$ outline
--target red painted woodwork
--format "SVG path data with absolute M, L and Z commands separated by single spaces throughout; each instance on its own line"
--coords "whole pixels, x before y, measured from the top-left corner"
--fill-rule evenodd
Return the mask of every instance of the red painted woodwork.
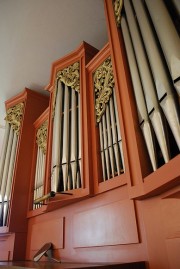
M 91 132 L 92 150 L 93 160 L 94 158 L 93 167 L 94 191 L 96 193 L 98 193 L 106 191 L 116 187 L 121 186 L 127 183 L 127 182 L 126 175 L 127 177 L 126 168 L 126 163 L 125 166 L 125 174 L 122 174 L 104 182 L 103 183 L 102 173 L 102 169 L 100 151 L 99 133 L 97 124 L 95 120 L 96 117 L 95 112 L 95 104 L 93 76 L 93 74 L 98 67 L 99 67 L 110 55 L 111 57 L 109 44 L 106 44 L 104 48 L 92 59 L 86 67 L 88 76 L 88 86 L 89 90 L 88 93 L 88 97 L 90 108 L 91 113 L 90 114 Z M 125 142 L 122 137 L 123 149 L 125 151 L 126 151 Z M 121 121 L 120 122 L 121 134 L 123 129 L 123 125 Z M 115 86 L 115 94 L 117 94 L 117 91 Z M 123 152 L 124 154 L 125 156 L 125 152 Z
M 180 156 L 177 156 L 156 171 L 152 173 L 149 160 L 138 123 L 136 107 L 121 32 L 116 27 L 112 5 L 112 1 L 104 0 L 105 6 L 109 42 L 99 53 L 85 42 L 76 50 L 53 64 L 50 83 L 47 89 L 50 93 L 50 108 L 45 113 L 41 115 L 35 123 L 36 129 L 46 116 L 49 120 L 48 143 L 46 165 L 46 194 L 50 189 L 50 180 L 52 125 L 52 98 L 55 79 L 57 71 L 64 68 L 78 60 L 81 64 L 81 94 L 83 145 L 83 177 L 85 181 L 83 189 L 71 191 L 72 196 L 57 195 L 41 208 L 28 212 L 28 222 L 24 213 L 16 221 L 15 216 L 19 205 L 27 202 L 27 197 L 24 192 L 19 202 L 17 198 L 20 194 L 18 190 L 19 185 L 22 180 L 20 167 L 24 176 L 24 163 L 20 162 L 19 174 L 14 187 L 14 201 L 9 222 L 14 228 L 14 233 L 10 233 L 8 227 L 2 229 L 3 234 L 0 238 L 0 260 L 20 258 L 20 251 L 18 252 L 18 242 L 14 247 L 15 235 L 22 235 L 26 241 L 26 224 L 28 223 L 28 231 L 26 249 L 26 260 L 32 260 L 34 255 L 43 244 L 50 241 L 54 244 L 53 256 L 65 262 L 108 263 L 125 263 L 145 261 L 148 269 L 180 269 L 180 263 L 179 247 L 180 241 L 180 171 L 179 167 L 180 161 Z M 117 101 L 120 121 L 125 163 L 125 173 L 106 182 L 101 182 L 100 159 L 98 152 L 99 143 L 95 122 L 92 75 L 94 71 L 110 54 L 112 59 Z M 30 205 L 32 202 L 32 187 L 34 168 L 33 145 L 35 128 L 31 134 L 32 141 L 29 159 L 33 159 L 31 170 Z M 28 122 L 23 128 L 24 137 L 30 139 Z M 24 155 L 27 149 L 23 139 L 20 145 Z M 28 193 L 30 175 L 26 178 L 27 190 Z M 15 250 L 19 254 L 14 255 Z
M 34 123 L 33 126 L 34 124 L 33 143 L 33 154 L 32 158 L 31 175 L 30 185 L 29 196 L 29 203 L 28 207 L 29 209 L 28 216 L 31 216 L 36 214 L 40 214 L 41 212 L 44 208 L 44 206 L 34 211 L 31 211 L 32 209 L 33 204 L 34 190 L 35 171 L 36 167 L 37 149 L 36 136 L 38 128 L 47 120 L 48 122 L 49 112 L 49 106 L 38 118 Z M 47 131 L 48 133 L 48 130 Z
M 6 108 L 13 106 L 20 102 L 24 102 L 24 111 L 18 144 L 15 167 L 13 179 L 12 191 L 11 196 L 9 212 L 7 227 L 0 227 L 0 237 L 5 241 L 2 245 L 2 241 L 0 247 L 1 249 L 3 244 L 3 252 L 8 253 L 8 259 L 22 259 L 25 257 L 25 253 L 27 230 L 27 221 L 26 216 L 27 212 L 28 196 L 30 179 L 31 165 L 32 160 L 33 138 L 33 123 L 38 116 L 47 108 L 49 101 L 48 97 L 32 91 L 26 88 L 23 92 L 14 97 L 10 99 L 6 102 Z
M 156 171 L 152 173 L 149 163 L 150 162 L 142 136 L 137 117 L 137 111 L 134 98 L 131 81 L 130 73 L 128 68 L 128 64 L 121 31 L 117 27 L 116 25 L 113 7 L 111 1 L 105 0 L 105 8 L 108 27 L 108 32 L 111 56 L 112 56 L 113 69 L 115 78 L 115 84 L 119 92 L 120 120 L 123 125 L 124 132 L 122 134 L 126 145 L 125 156 L 126 172 L 128 184 L 129 194 L 131 198 L 137 198 L 148 197 L 162 192 L 178 184 L 180 180 L 180 173 L 178 165 L 180 161 L 180 157 L 179 155 L 161 167 Z
M 54 247 L 54 249 L 62 249 L 64 245 L 64 239 L 63 241 L 64 235 L 63 236 L 64 226 L 64 219 L 62 218 L 58 218 L 55 220 L 50 220 L 46 221 L 42 226 L 42 223 L 36 223 L 32 225 L 32 236 L 30 241 L 31 243 L 31 248 L 34 252 L 34 250 L 38 251 L 44 244 L 48 242 L 52 242 Z M 49 233 L 49 230 L 51 230 L 51 233 Z M 38 235 L 41 234 L 41 236 Z
M 55 198 L 51 198 L 49 203 L 47 205 L 47 212 L 60 206 L 65 205 L 80 199 L 92 193 L 93 184 L 92 186 L 91 182 L 92 174 L 91 172 L 92 168 L 91 159 L 91 147 L 89 134 L 90 132 L 90 127 L 88 123 L 89 114 L 88 95 L 87 87 L 85 66 L 92 58 L 98 51 L 98 50 L 93 47 L 85 42 L 82 43 L 76 50 L 60 59 L 52 64 L 52 69 L 51 73 L 50 84 L 46 88 L 50 93 L 50 103 L 49 124 L 49 128 L 47 152 L 46 164 L 47 168 L 46 173 L 46 193 L 50 192 L 51 166 L 51 158 L 52 150 L 51 152 L 52 142 L 52 131 L 53 125 L 52 116 L 53 94 L 55 88 L 56 78 L 57 72 L 61 70 L 78 61 L 80 64 L 80 91 L 81 99 L 80 97 L 81 115 L 81 129 L 82 139 L 81 143 L 82 155 L 82 188 L 72 190 L 68 191 L 72 195 L 63 196 L 62 194 L 58 195 L 57 194 Z
M 124 200 L 115 202 L 82 212 L 75 214 L 73 220 L 73 244 L 74 248 L 81 247 L 103 246 L 110 245 L 117 245 L 137 243 L 139 242 L 136 223 L 135 213 L 133 201 L 128 200 Z M 111 231 L 117 231 L 114 233 Z

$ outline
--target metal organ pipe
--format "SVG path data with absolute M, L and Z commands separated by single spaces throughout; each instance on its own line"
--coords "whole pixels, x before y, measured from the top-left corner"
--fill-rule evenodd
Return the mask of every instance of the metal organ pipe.
M 71 101 L 71 143 L 70 160 L 70 164 L 72 175 L 72 181 L 73 189 L 77 188 L 76 187 L 77 181 L 76 175 L 77 177 L 77 130 L 77 110 L 76 97 L 76 93 L 73 89 L 71 93 L 72 94 Z
M 134 6 L 137 16 L 137 20 L 138 20 L 146 50 L 150 64 L 156 87 L 157 93 L 159 100 L 166 94 L 164 98 L 160 103 L 167 119 L 173 133 L 176 141 L 180 150 L 180 128 L 179 123 L 178 114 L 174 100 L 172 87 L 169 82 L 167 74 L 162 61 L 156 41 L 154 36 L 149 22 L 144 8 L 142 2 L 139 0 L 133 1 Z M 163 144 L 162 152 L 164 156 L 166 163 L 169 159 L 166 150 L 166 141 L 161 140 L 162 146 Z M 156 120 L 153 116 L 152 119 L 155 123 Z M 156 127 L 160 130 L 159 126 Z
M 69 160 L 69 117 L 70 99 L 68 86 L 65 85 L 64 102 L 64 112 L 63 129 L 63 137 L 62 154 L 62 163 L 63 181 L 64 191 L 68 190 L 67 189 L 68 178 L 69 172 L 68 162 Z
M 121 173 L 121 160 L 118 148 L 118 143 L 116 123 L 114 111 L 113 97 L 111 96 L 109 101 L 110 111 L 111 122 L 112 130 L 112 139 L 113 147 L 114 151 L 115 159 L 117 170 L 118 175 L 122 174 Z
M 107 180 L 106 179 L 106 168 L 105 161 L 104 150 L 103 135 L 102 124 L 103 123 L 99 122 L 99 126 L 100 142 L 100 147 L 101 155 L 102 167 L 103 177 L 103 181 Z
M 4 196 L 4 200 L 5 204 L 4 203 L 3 226 L 7 225 L 6 224 L 7 215 L 8 211 L 8 207 L 10 198 L 10 194 L 12 185 L 12 181 L 14 168 L 16 155 L 17 145 L 18 138 L 16 133 L 14 131 L 12 146 L 10 159 L 9 164 L 9 168 L 7 177 L 6 186 L 4 189 L 4 193 L 1 194 Z
M 80 104 L 81 97 L 79 93 L 78 94 L 78 107 L 77 111 L 78 115 L 78 139 L 77 137 L 78 145 L 78 164 L 77 181 L 77 188 L 80 188 L 82 185 L 82 181 L 81 177 L 82 173 L 81 170 L 82 172 L 81 165 L 81 102 Z
M 140 75 L 145 95 L 147 105 L 148 113 L 151 112 L 150 118 L 157 138 L 164 158 L 165 162 L 168 162 L 170 158 L 169 156 L 168 143 L 166 139 L 166 132 L 164 127 L 163 120 L 160 109 L 159 105 L 156 91 L 151 74 L 151 70 L 149 69 L 149 65 L 146 56 L 138 29 L 137 24 L 135 20 L 132 8 L 129 1 L 125 1 L 124 4 L 127 17 L 127 19 L 135 52 Z
M 10 124 L 7 122 L 6 121 L 5 132 L 3 141 L 2 148 L 0 162 L 0 187 L 1 185 L 2 179 L 4 168 L 4 166 L 6 155 L 8 142 L 10 130 Z
M 126 21 L 124 17 L 122 17 L 121 22 L 121 26 L 125 43 L 126 50 L 128 59 L 131 76 L 133 84 L 134 92 L 138 110 L 139 120 L 144 137 L 147 147 L 151 162 L 154 171 L 157 169 L 157 162 L 156 157 L 155 146 L 153 140 L 153 136 L 150 123 L 145 100 L 143 91 L 140 79 L 136 61 L 129 33 L 128 27 Z
M 57 192 L 59 182 L 60 166 L 60 152 L 62 137 L 61 131 L 62 117 L 62 111 L 63 93 L 63 89 L 61 81 L 59 79 L 58 84 L 57 93 L 55 105 L 54 126 L 53 124 L 53 137 L 52 156 L 52 169 L 51 186 L 51 190 Z
M 156 31 L 167 63 L 171 76 L 177 91 L 180 96 L 180 82 L 175 82 L 178 77 L 180 77 L 180 46 L 179 37 L 175 27 L 165 6 L 165 5 L 162 0 L 145 0 L 147 6 L 154 25 Z
M 112 139 L 111 128 L 110 115 L 109 106 L 109 102 L 106 106 L 106 110 L 105 114 L 106 118 L 107 128 L 108 144 L 108 148 L 110 159 L 111 168 L 112 176 L 113 178 L 115 175 L 115 170 L 114 155 L 112 144 L 113 143 Z
M 4 167 L 3 171 L 2 180 L 0 188 L 0 220 L 0 226 L 4 225 L 3 224 L 3 217 L 4 201 L 4 196 L 6 185 L 7 178 L 8 174 L 10 158 L 12 149 L 12 145 L 14 132 L 12 125 L 10 128 L 10 132 L 7 147 L 7 151 L 5 159 Z
M 115 115 L 115 119 L 116 125 L 118 141 L 120 152 L 122 167 L 122 172 L 124 172 L 125 168 L 123 153 L 122 142 L 122 140 L 120 128 L 119 119 L 117 105 L 116 100 L 115 89 L 113 89 L 113 94 L 112 92 L 114 105 Z

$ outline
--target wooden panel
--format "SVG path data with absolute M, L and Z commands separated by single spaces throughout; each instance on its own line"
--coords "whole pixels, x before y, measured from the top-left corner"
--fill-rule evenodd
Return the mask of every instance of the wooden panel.
M 61 248 L 63 248 L 63 233 L 64 219 L 62 218 L 58 218 L 60 219 L 49 220 L 51 221 L 41 222 L 37 223 L 32 226 L 31 245 L 31 250 L 37 250 L 41 248 L 45 243 L 51 242 L 53 245 L 54 249 Z
M 167 250 L 169 265 L 169 269 L 179 269 L 180 267 L 180 238 L 175 238 L 177 239 L 168 239 L 166 242 Z
M 165 237 L 166 238 L 173 238 L 180 237 L 180 213 L 179 215 L 180 209 L 180 200 L 178 196 L 180 193 L 180 189 L 179 187 L 179 191 L 176 192 L 170 195 L 172 196 L 165 198 L 161 200 L 161 207 L 162 221 L 163 225 L 162 226 Z
M 96 208 L 83 212 L 78 213 L 74 215 L 73 226 L 73 243 L 74 247 L 86 247 L 97 246 L 112 245 L 138 243 L 138 237 L 136 221 L 133 201 L 124 200 L 116 202 L 100 207 Z
M 0 253 L 0 261 L 8 261 L 9 259 L 9 257 L 10 251 L 5 251 L 1 250 Z

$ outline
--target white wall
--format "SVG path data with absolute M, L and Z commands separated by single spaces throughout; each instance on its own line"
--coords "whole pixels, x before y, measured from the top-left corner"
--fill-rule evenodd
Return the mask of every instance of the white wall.
M 0 0 L 0 124 L 4 125 L 5 110 L 4 109 L 4 101 L 8 99 L 21 91 L 26 87 L 36 90 L 42 90 L 49 82 L 51 66 L 52 62 L 60 58 L 78 47 L 82 40 L 87 42 L 99 49 L 103 47 L 107 41 L 107 37 L 104 11 L 103 0 Z

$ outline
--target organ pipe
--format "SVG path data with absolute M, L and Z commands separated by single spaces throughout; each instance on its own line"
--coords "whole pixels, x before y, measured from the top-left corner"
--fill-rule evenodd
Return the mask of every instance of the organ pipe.
M 166 94 L 165 99 L 170 99 L 170 101 L 166 100 L 163 101 L 162 107 L 167 118 L 169 124 L 174 135 L 176 141 L 180 150 L 180 129 L 178 117 L 178 114 L 175 103 L 173 99 L 173 90 L 171 86 L 159 52 L 156 41 L 151 28 L 150 24 L 148 20 L 143 6 L 140 0 L 133 1 L 134 7 L 136 12 L 143 39 L 150 64 L 156 87 L 157 91 L 158 98 L 161 99 L 165 93 Z M 167 162 L 169 159 L 165 150 L 164 146 L 162 151 L 164 155 L 167 160 L 164 160 Z M 167 142 L 163 140 L 164 144 Z M 170 113 L 166 113 L 167 110 Z
M 165 5 L 162 0 L 145 0 L 151 17 L 161 45 L 171 76 L 177 91 L 180 96 L 180 86 L 176 80 L 180 75 L 180 48 L 179 37 L 175 27 L 165 6 Z
M 155 170 L 157 169 L 157 163 L 155 149 L 152 132 L 149 119 L 147 110 L 145 100 L 141 83 L 138 70 L 136 61 L 129 33 L 126 21 L 124 17 L 123 17 L 121 21 L 121 25 L 127 54 L 130 70 L 135 96 L 136 101 L 137 105 L 139 118 L 139 122 L 141 125 L 142 130 L 147 147 L 151 162 L 154 171 Z
M 165 162 L 166 162 L 170 159 L 169 154 L 168 147 L 168 143 L 166 140 L 166 132 L 164 127 L 163 120 L 160 109 L 157 96 L 156 90 L 154 87 L 154 83 L 151 74 L 151 70 L 149 69 L 149 65 L 146 56 L 138 29 L 131 6 L 129 1 L 125 1 L 124 4 L 128 22 L 130 32 L 135 52 L 140 75 L 145 95 L 148 110 L 148 114 L 151 111 L 151 119 L 155 133 L 159 143 Z M 148 103 L 150 99 L 151 103 Z M 153 109 L 155 110 L 153 112 L 152 109 Z

